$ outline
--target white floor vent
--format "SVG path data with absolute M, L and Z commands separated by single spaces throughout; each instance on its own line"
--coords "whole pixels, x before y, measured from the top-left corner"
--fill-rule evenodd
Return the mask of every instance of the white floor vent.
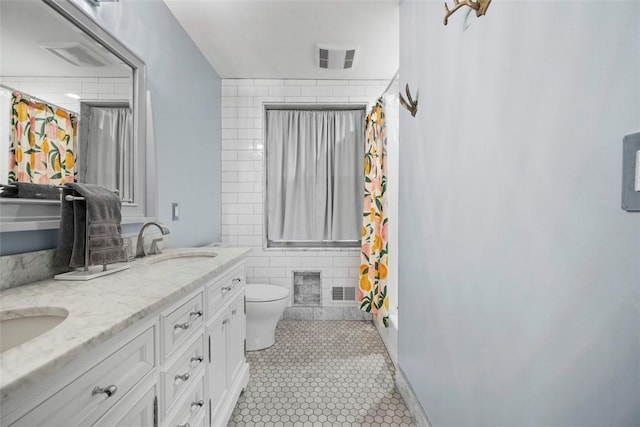
M 355 287 L 332 287 L 332 301 L 355 301 Z

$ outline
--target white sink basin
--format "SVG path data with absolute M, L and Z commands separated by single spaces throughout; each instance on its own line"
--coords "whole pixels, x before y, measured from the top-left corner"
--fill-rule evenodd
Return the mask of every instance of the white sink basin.
M 8 350 L 39 336 L 52 329 L 66 319 L 69 313 L 66 309 L 55 307 L 34 307 L 14 310 L 8 310 L 0 312 L 0 353 Z
M 164 254 L 154 255 L 150 255 L 145 262 L 145 264 L 150 265 L 159 263 L 163 262 L 181 260 L 187 261 L 199 258 L 202 259 L 210 259 L 216 257 L 218 254 L 210 250 L 190 250 Z

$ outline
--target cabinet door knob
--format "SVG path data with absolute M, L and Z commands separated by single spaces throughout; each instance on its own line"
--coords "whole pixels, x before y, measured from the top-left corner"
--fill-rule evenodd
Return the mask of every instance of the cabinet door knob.
M 243 280 L 240 278 L 235 278 L 233 279 L 232 280 L 232 284 L 236 284 L 241 282 Z
M 199 400 L 191 403 L 192 410 L 195 407 L 202 407 L 204 406 L 204 402 L 203 400 Z
M 222 321 L 222 325 L 225 325 L 229 323 L 229 319 L 225 319 Z
M 235 315 L 237 313 L 237 309 L 233 309 L 231 312 L 232 315 Z
M 190 374 L 188 372 L 181 375 L 175 375 L 175 377 L 174 377 L 176 381 L 180 380 L 181 381 L 186 381 L 190 378 Z
M 203 356 L 195 356 L 190 359 L 191 365 L 193 362 L 197 362 L 198 364 L 203 362 L 204 358 Z
M 185 330 L 189 328 L 190 326 L 190 322 L 184 322 L 186 323 L 178 324 L 174 324 L 174 329 L 181 329 Z
M 102 394 L 106 394 L 107 398 L 111 397 L 113 395 L 117 392 L 117 388 L 118 389 L 116 385 L 109 385 L 111 386 L 104 387 L 100 387 L 96 386 L 92 391 L 92 395 Z
M 221 288 L 222 293 L 223 292 L 227 292 L 231 291 L 231 286 L 225 286 Z
M 199 310 L 195 311 L 189 313 L 191 319 L 194 319 L 202 316 L 202 310 Z

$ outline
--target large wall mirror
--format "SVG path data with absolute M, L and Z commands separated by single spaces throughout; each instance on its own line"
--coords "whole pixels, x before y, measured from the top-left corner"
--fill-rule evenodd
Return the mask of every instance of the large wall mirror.
M 0 231 L 14 231 L 55 228 L 59 225 L 60 200 L 37 190 L 35 195 L 23 182 L 47 185 L 48 191 L 72 181 L 102 185 L 120 193 L 123 209 L 123 222 L 139 222 L 151 216 L 146 202 L 149 186 L 147 181 L 145 127 L 146 111 L 145 63 L 118 40 L 104 30 L 78 6 L 68 0 L 1 0 L 0 6 L 0 176 L 4 197 L 0 197 Z M 8 190 L 20 188 L 20 192 Z

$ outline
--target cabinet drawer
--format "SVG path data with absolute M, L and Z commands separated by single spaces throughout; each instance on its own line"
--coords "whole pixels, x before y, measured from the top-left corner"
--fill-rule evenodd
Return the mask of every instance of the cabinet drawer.
M 162 344 L 163 350 L 163 354 L 166 358 L 176 350 L 179 344 L 186 340 L 190 336 L 192 336 L 191 332 L 203 323 L 203 309 L 202 292 L 198 294 L 182 305 L 167 315 L 161 315 L 161 328 L 163 336 Z
M 206 427 L 206 422 L 205 424 L 206 418 L 205 419 L 206 414 L 206 411 L 204 411 L 205 413 L 201 414 L 200 418 L 195 422 L 196 423 L 191 425 L 194 427 Z
M 203 414 L 206 413 L 206 404 L 204 392 L 204 375 L 202 374 L 197 378 L 198 383 L 188 394 L 187 398 L 179 402 L 174 415 L 166 425 L 168 427 L 193 426 L 201 419 Z
M 237 289 L 246 283 L 244 264 L 242 264 L 224 275 L 221 279 L 208 286 L 206 291 L 207 293 L 207 311 L 209 318 L 223 304 L 227 301 L 228 297 L 234 294 Z
M 85 425 L 90 425 L 113 406 L 153 369 L 155 365 L 154 344 L 154 328 L 152 327 L 120 348 L 88 371 L 63 388 L 17 421 L 12 425 L 30 427 L 41 425 L 62 425 L 66 426 Z
M 154 406 L 156 395 L 155 385 L 143 393 L 134 392 L 123 399 L 93 425 L 92 427 L 111 427 L 115 426 L 122 427 L 154 427 L 155 419 Z
M 204 342 L 204 335 L 201 334 L 197 340 L 187 348 L 169 368 L 161 374 L 162 380 L 163 394 L 165 413 L 170 412 L 173 408 L 174 403 L 178 400 L 182 391 L 188 388 L 197 378 L 205 363 Z

